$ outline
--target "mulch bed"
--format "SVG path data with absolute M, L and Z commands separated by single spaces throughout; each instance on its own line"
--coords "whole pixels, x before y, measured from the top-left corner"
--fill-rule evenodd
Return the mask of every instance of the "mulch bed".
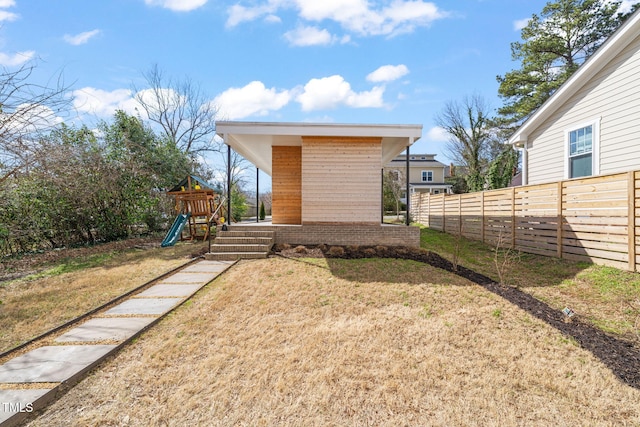
M 451 262 L 437 254 L 420 248 L 377 246 L 335 246 L 321 245 L 312 247 L 283 245 L 275 245 L 274 252 L 282 256 L 291 258 L 306 257 L 318 257 L 352 259 L 376 257 L 406 259 L 422 262 L 458 275 L 485 288 L 552 326 L 564 334 L 573 338 L 585 349 L 589 351 L 608 367 L 623 383 L 640 390 L 640 348 L 634 343 L 617 338 L 606 333 L 590 324 L 583 322 L 578 318 L 570 318 L 561 311 L 552 308 L 545 303 L 514 287 L 502 285 L 483 275 L 459 266 L 455 272 Z

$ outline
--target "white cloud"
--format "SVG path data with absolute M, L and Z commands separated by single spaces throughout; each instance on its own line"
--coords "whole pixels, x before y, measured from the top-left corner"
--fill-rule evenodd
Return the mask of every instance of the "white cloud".
M 528 25 L 529 21 L 530 18 L 527 18 L 523 19 L 517 20 L 513 22 L 513 27 L 515 31 L 519 31 L 526 27 Z
M 275 88 L 267 89 L 263 83 L 259 81 L 254 81 L 241 88 L 231 88 L 216 96 L 213 102 L 220 110 L 220 115 L 228 120 L 239 119 L 255 115 L 260 116 L 266 115 L 270 112 L 279 110 L 288 104 L 291 99 L 291 92 L 287 90 L 278 92 Z
M 342 105 L 354 108 L 375 108 L 384 106 L 383 97 L 384 87 L 375 87 L 370 91 L 365 91 L 358 93 L 353 91 L 350 84 L 340 75 L 310 80 L 304 87 L 303 92 L 295 98 L 301 105 L 303 111 L 309 111 L 325 109 L 332 109 Z
M 234 27 L 244 22 L 250 22 L 265 16 L 268 22 L 279 22 L 280 18 L 273 14 L 278 10 L 278 5 L 271 2 L 269 3 L 261 6 L 245 7 L 238 4 L 232 6 L 228 8 L 228 18 L 226 24 L 227 27 Z
M 636 2 L 636 0 L 623 0 L 620 5 L 619 10 L 619 12 L 623 13 L 627 13 L 631 11 L 633 6 Z
M 201 7 L 206 4 L 209 0 L 145 0 L 145 4 L 152 6 L 157 6 L 168 9 L 174 11 L 181 12 L 185 12 L 194 10 Z
M 329 45 L 340 41 L 336 36 L 332 36 L 326 29 L 320 29 L 316 27 L 300 26 L 294 30 L 286 32 L 284 35 L 285 39 L 293 46 Z
M 434 127 L 429 129 L 424 138 L 426 141 L 437 142 L 445 142 L 449 140 L 450 136 L 444 128 L 440 127 Z
M 72 92 L 73 100 L 73 105 L 78 112 L 92 114 L 101 117 L 109 117 L 113 115 L 116 110 L 122 110 L 130 114 L 135 114 L 137 111 L 138 104 L 133 97 L 131 91 L 127 89 L 117 89 L 113 91 L 107 91 L 90 87 L 86 87 Z M 143 112 L 139 108 L 138 111 Z
M 0 52 L 0 66 L 5 66 L 9 67 L 21 65 L 31 60 L 35 55 L 35 51 L 26 51 L 22 52 L 19 52 L 13 55 L 10 55 Z
M 89 40 L 102 32 L 98 29 L 94 30 L 80 33 L 76 35 L 70 35 L 66 34 L 63 38 L 68 43 L 75 46 L 87 43 Z
M 366 77 L 367 81 L 374 82 L 387 82 L 396 80 L 408 74 L 409 72 L 408 68 L 403 64 L 401 64 L 396 66 L 392 65 L 388 65 L 382 66 L 377 69 L 371 73 Z
M 19 16 L 17 14 L 3 10 L 0 10 L 0 22 L 8 21 L 12 21 L 16 20 Z
M 447 17 L 448 13 L 439 9 L 434 3 L 421 0 L 394 0 L 387 6 L 380 5 L 380 0 L 376 2 L 364 0 L 269 0 L 265 4 L 248 7 L 237 4 L 228 9 L 229 17 L 227 21 L 227 26 L 232 27 L 244 22 L 252 21 L 266 15 L 274 15 L 279 9 L 290 8 L 297 9 L 300 18 L 310 22 L 333 21 L 341 25 L 344 29 L 362 36 L 383 35 L 392 35 L 414 31 L 416 27 L 427 26 L 433 22 Z
M 0 120 L 6 120 L 6 129 L 12 132 L 35 132 L 46 129 L 63 122 L 63 119 L 57 115 L 52 109 L 46 106 L 35 104 L 24 103 L 17 106 L 12 114 L 0 114 Z

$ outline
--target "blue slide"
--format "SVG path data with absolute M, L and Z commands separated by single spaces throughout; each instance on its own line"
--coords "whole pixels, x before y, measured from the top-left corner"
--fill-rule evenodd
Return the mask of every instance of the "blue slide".
M 182 231 L 188 220 L 191 215 L 190 212 L 186 214 L 179 214 L 176 218 L 174 222 L 166 236 L 162 242 L 160 247 L 166 247 L 175 245 L 180 236 Z

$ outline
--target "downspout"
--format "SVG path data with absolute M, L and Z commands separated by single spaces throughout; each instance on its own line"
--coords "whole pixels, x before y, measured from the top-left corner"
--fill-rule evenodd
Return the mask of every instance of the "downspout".
M 381 169 L 381 223 L 384 223 L 384 169 Z
M 256 222 L 259 222 L 259 174 L 259 169 L 260 168 L 256 167 Z
M 522 151 L 522 185 L 528 185 L 528 158 L 527 141 L 525 140 L 523 144 Z

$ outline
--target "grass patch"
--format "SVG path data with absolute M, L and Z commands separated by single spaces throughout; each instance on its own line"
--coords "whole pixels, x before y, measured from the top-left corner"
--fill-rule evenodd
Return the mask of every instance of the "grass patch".
M 509 275 L 510 283 L 556 309 L 561 310 L 567 306 L 574 310 L 583 320 L 587 320 L 600 329 L 633 340 L 638 340 L 638 320 L 640 316 L 640 275 L 636 273 L 582 262 L 576 262 L 532 254 L 522 253 L 519 262 L 510 267 Z M 485 275 L 497 281 L 498 277 L 493 260 L 493 248 L 480 242 L 462 238 L 462 248 L 460 255 L 460 264 Z M 421 232 L 421 246 L 451 260 L 456 242 L 456 236 L 422 227 Z
M 275 258 L 238 263 L 196 296 L 190 307 L 182 307 L 159 323 L 67 393 L 32 422 L 31 426 L 60 425 L 298 425 L 313 426 L 340 425 L 604 425 L 637 425 L 640 421 L 640 391 L 624 385 L 589 353 L 551 327 L 485 290 L 459 277 L 422 264 L 396 260 L 393 266 L 401 267 L 401 277 L 387 282 L 386 260 L 341 260 L 340 270 L 351 269 L 350 278 L 334 275 L 330 265 L 318 266 L 292 259 Z M 252 277 L 264 278 L 258 287 Z M 500 327 L 494 317 L 500 312 Z
M 5 351 L 73 318 L 105 303 L 117 296 L 134 288 L 188 261 L 188 256 L 206 243 L 180 243 L 170 248 L 136 249 L 132 248 L 93 254 L 83 257 L 69 258 L 63 257 L 38 273 L 7 282 L 0 289 L 0 351 Z

